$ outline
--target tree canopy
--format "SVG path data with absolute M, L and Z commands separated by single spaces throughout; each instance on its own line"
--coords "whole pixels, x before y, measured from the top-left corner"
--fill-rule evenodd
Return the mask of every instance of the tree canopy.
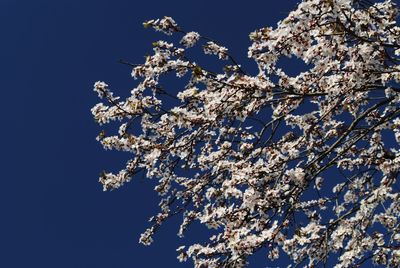
M 329 263 L 336 267 L 356 267 L 368 262 L 393 267 L 400 266 L 400 190 L 398 180 L 400 168 L 400 29 L 397 19 L 399 9 L 393 1 L 371 2 L 367 0 L 304 0 L 275 27 L 265 27 L 250 33 L 251 44 L 247 54 L 258 65 L 258 73 L 252 75 L 239 64 L 226 48 L 214 40 L 195 32 L 186 32 L 170 17 L 146 21 L 143 25 L 180 39 L 176 44 L 162 40 L 152 43 L 154 54 L 146 56 L 143 64 L 122 63 L 132 66 L 132 76 L 139 81 L 127 99 L 116 97 L 105 82 L 95 82 L 94 89 L 104 101 L 94 106 L 91 111 L 100 125 L 116 121 L 119 125 L 118 133 L 111 135 L 102 131 L 97 138 L 105 148 L 130 152 L 132 157 L 118 173 L 103 172 L 99 179 L 106 191 L 121 187 L 139 172 L 158 180 L 156 190 L 161 197 L 159 213 L 150 219 L 151 224 L 139 239 L 146 246 L 152 243 L 152 236 L 166 220 L 174 216 L 183 215 L 183 220 L 177 234 L 181 237 L 190 230 L 190 223 L 197 222 L 211 229 L 208 242 L 182 246 L 177 249 L 179 261 L 192 259 L 195 267 L 246 267 L 249 256 L 262 249 L 271 260 L 289 257 L 293 264 L 302 267 L 319 267 Z M 214 66 L 201 66 L 188 54 L 197 48 L 223 62 L 223 70 L 216 73 Z M 301 60 L 306 65 L 302 73 L 292 76 L 279 66 L 280 60 L 293 57 Z M 177 94 L 164 87 L 161 78 L 172 74 L 184 84 Z

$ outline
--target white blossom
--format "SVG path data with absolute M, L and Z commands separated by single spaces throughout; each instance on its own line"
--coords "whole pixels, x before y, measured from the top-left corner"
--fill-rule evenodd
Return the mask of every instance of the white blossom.
M 196 32 L 190 32 L 186 34 L 185 35 L 181 40 L 180 43 L 186 47 L 187 48 L 192 47 L 199 41 L 200 37 L 200 35 Z

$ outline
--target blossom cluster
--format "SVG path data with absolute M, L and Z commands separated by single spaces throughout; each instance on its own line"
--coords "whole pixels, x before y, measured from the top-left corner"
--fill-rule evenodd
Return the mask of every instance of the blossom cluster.
M 393 267 L 400 267 L 400 193 L 398 179 L 400 167 L 400 28 L 397 18 L 400 9 L 390 0 L 374 3 L 364 0 L 304 0 L 274 28 L 268 27 L 256 30 L 249 35 L 252 42 L 247 55 L 257 63 L 258 73 L 252 76 L 239 66 L 226 47 L 195 32 L 183 32 L 171 17 L 144 22 L 144 26 L 169 34 L 182 35 L 176 44 L 164 41 L 154 42 L 152 55 L 147 56 L 143 64 L 133 65 L 132 76 L 139 82 L 124 101 L 116 97 L 105 82 L 96 82 L 94 89 L 103 101 L 92 108 L 93 117 L 101 125 L 115 120 L 121 125 L 113 136 L 101 132 L 97 138 L 104 148 L 130 152 L 131 158 L 117 174 L 103 172 L 100 177 L 104 190 L 117 189 L 139 173 L 158 180 L 155 190 L 160 196 L 160 212 L 150 219 L 151 225 L 140 238 L 141 244 L 150 245 L 154 234 L 166 220 L 179 214 L 184 216 L 177 235 L 183 238 L 192 223 L 197 222 L 212 229 L 208 242 L 182 246 L 177 249 L 179 261 L 192 260 L 195 267 L 245 267 L 251 255 L 261 251 L 272 261 L 286 257 L 299 267 L 321 267 L 331 264 L 336 268 L 355 267 L 370 263 Z M 227 63 L 224 72 L 218 73 L 198 64 L 186 54 L 186 49 L 202 45 L 203 53 L 216 55 Z M 287 56 L 303 61 L 307 67 L 298 75 L 290 75 L 280 67 L 279 61 Z M 171 73 L 176 74 L 177 78 L 185 77 L 186 83 L 177 94 L 161 86 L 160 78 Z

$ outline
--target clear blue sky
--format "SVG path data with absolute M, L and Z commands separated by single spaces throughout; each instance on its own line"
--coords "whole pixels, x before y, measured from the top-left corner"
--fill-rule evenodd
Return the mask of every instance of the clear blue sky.
M 173 17 L 181 27 L 188 31 L 194 30 L 218 40 L 229 48 L 239 61 L 250 68 L 255 68 L 254 63 L 247 59 L 248 35 L 250 31 L 263 26 L 273 26 L 295 6 L 296 1 L 285 0 L 275 1 L 218 1 L 214 0 L 186 1 L 78 0 L 0 0 L 1 116 L 1 137 L 0 236 L 0 268 L 31 267 L 51 268 L 158 267 L 191 267 L 191 262 L 179 266 L 174 249 L 185 242 L 176 238 L 177 224 L 172 222 L 161 229 L 150 248 L 138 244 L 139 234 L 146 228 L 148 218 L 157 210 L 158 198 L 150 181 L 137 178 L 118 191 L 104 193 L 98 181 L 98 174 L 104 169 L 117 171 L 128 157 L 124 153 L 104 151 L 94 138 L 101 129 L 94 122 L 89 110 L 98 100 L 91 87 L 96 80 L 104 80 L 121 94 L 127 94 L 136 83 L 130 76 L 130 69 L 116 62 L 121 58 L 134 62 L 142 62 L 145 54 L 151 52 L 151 43 L 165 37 L 160 34 L 142 27 L 142 21 L 167 15 Z M 266 263 L 255 260 L 250 267 L 265 267 Z

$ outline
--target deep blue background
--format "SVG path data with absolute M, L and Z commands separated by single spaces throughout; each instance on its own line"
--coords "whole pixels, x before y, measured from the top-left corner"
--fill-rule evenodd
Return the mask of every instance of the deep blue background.
M 172 222 L 161 229 L 150 248 L 138 244 L 139 235 L 147 226 L 147 219 L 157 210 L 158 198 L 154 191 L 152 182 L 138 178 L 117 191 L 104 193 L 98 181 L 98 174 L 104 169 L 116 171 L 123 166 L 127 155 L 117 152 L 104 151 L 95 138 L 100 129 L 94 122 L 89 109 L 99 101 L 92 89 L 94 81 L 105 80 L 119 94 L 126 96 L 135 83 L 130 76 L 130 68 L 116 63 L 121 57 L 132 62 L 142 62 L 145 54 L 151 52 L 151 43 L 165 37 L 161 34 L 142 27 L 142 21 L 167 15 L 173 17 L 181 27 L 188 31 L 194 30 L 218 40 L 229 48 L 233 55 L 247 67 L 255 69 L 255 64 L 247 59 L 248 33 L 263 26 L 275 26 L 297 3 L 289 0 L 271 1 L 215 1 L 210 0 L 194 1 L 142 1 L 66 0 L 62 1 L 0 0 L 0 91 L 1 184 L 0 189 L 0 267 L 58 267 L 62 268 L 103 267 L 191 267 L 191 262 L 179 265 L 176 258 L 175 248 L 185 242 L 178 239 L 176 222 Z M 265 267 L 265 251 L 261 258 L 252 262 L 250 267 Z

